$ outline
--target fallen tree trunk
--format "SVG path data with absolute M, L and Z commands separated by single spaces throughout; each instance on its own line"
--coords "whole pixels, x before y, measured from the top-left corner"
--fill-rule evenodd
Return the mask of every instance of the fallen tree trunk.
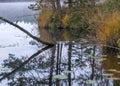
M 46 45 L 54 45 L 54 44 L 43 41 L 39 38 L 38 38 L 35 36 L 34 36 L 29 32 L 20 26 L 12 22 L 5 18 L 1 17 L 0 16 L 0 20 L 1 20 L 8 23 L 13 26 L 17 28 L 28 35 L 29 36 L 35 40 L 42 43 Z

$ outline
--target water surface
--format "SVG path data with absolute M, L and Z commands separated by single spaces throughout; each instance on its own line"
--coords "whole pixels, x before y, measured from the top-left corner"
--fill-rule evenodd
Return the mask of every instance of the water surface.
M 37 45 L 31 45 L 32 41 L 35 44 L 36 42 L 28 36 L 13 26 L 8 24 L 7 23 L 0 20 L 0 64 L 4 64 L 3 63 L 3 60 L 7 59 L 10 56 L 8 55 L 14 54 L 19 58 L 21 58 L 21 56 L 29 56 L 38 50 L 38 46 Z M 34 3 L 36 2 L 15 2 L 11 3 L 7 2 L 8 3 L 0 3 L 0 16 L 5 18 L 19 25 L 24 28 L 28 31 L 32 33 L 34 35 L 39 36 L 37 29 L 37 23 L 36 25 L 37 20 L 36 19 L 36 15 L 33 15 L 38 13 L 37 11 L 33 11 L 29 9 L 28 8 L 29 5 Z M 0 85 L 3 86 L 9 86 L 5 84 L 7 84 L 7 81 L 4 82 Z M 1 65 L 0 66 L 1 68 Z
M 104 48 L 99 45 L 95 45 L 94 43 L 90 43 L 88 42 L 89 40 L 84 39 L 84 42 L 83 40 L 75 42 L 76 41 L 70 42 L 60 42 L 53 47 L 35 57 L 23 67 L 18 71 L 11 76 L 9 77 L 0 84 L 2 86 L 54 86 L 120 86 L 120 57 L 119 53 L 114 54 L 114 55 L 110 53 L 104 53 Z M 0 68 L 1 76 L 2 78 L 3 74 L 11 71 L 15 69 L 32 55 L 39 50 L 44 47 L 44 46 L 32 39 L 22 32 L 16 28 L 4 22 L 0 22 Z M 20 3 L 0 3 L 0 16 L 4 17 L 14 22 L 24 28 L 31 33 L 39 38 L 39 34 L 37 30 L 37 26 L 36 19 L 35 15 L 32 15 L 38 13 L 35 11 L 29 10 L 28 7 L 32 2 L 28 3 L 18 2 Z

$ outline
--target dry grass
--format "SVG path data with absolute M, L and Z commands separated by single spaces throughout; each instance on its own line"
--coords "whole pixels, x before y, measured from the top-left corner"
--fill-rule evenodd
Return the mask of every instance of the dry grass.
M 120 36 L 120 12 L 115 12 L 113 13 L 112 13 L 108 15 L 105 16 L 103 20 L 102 20 L 98 26 L 97 31 L 96 32 L 97 36 L 101 42 L 103 42 L 112 46 L 117 46 L 117 42 Z

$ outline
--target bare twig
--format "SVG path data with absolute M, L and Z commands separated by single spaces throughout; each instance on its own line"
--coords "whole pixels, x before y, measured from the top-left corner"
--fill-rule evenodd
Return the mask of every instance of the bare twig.
M 0 16 L 0 20 L 1 20 L 10 24 L 11 25 L 12 25 L 20 30 L 25 33 L 32 38 L 37 41 L 42 43 L 46 45 L 55 45 L 51 43 L 50 43 L 40 40 L 40 38 L 38 38 L 35 36 L 34 36 L 29 32 L 20 26 L 12 22 L 5 18 L 1 17 Z
M 1 78 L 0 77 L 0 82 L 4 79 L 11 75 L 20 69 L 24 66 L 32 59 L 36 56 L 43 52 L 44 51 L 54 46 L 49 45 L 45 47 L 35 53 L 31 56 L 18 67 L 16 68 L 12 71 L 6 74 Z

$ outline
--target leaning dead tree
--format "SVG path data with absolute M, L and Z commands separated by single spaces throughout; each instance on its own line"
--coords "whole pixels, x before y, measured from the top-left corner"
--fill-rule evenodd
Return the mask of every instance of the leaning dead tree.
M 54 44 L 43 41 L 39 38 L 36 37 L 26 30 L 20 26 L 16 24 L 5 18 L 1 17 L 0 16 L 0 20 L 1 20 L 8 23 L 13 26 L 17 28 L 28 35 L 29 36 L 38 42 L 41 42 L 42 44 L 49 45 L 54 45 Z
M 32 55 L 25 61 L 20 65 L 12 71 L 8 73 L 7 72 L 4 76 L 3 74 L 3 77 L 0 78 L 0 82 L 4 79 L 11 75 L 15 73 L 24 66 L 32 59 L 44 51 L 54 46 L 54 44 L 43 41 L 39 38 L 37 38 L 37 37 L 33 35 L 29 32 L 20 26 L 12 22 L 5 18 L 1 17 L 0 16 L 0 20 L 1 20 L 8 23 L 9 24 L 17 28 L 21 31 L 25 33 L 30 37 L 37 41 L 38 42 L 42 43 L 43 44 L 48 45 L 38 51 Z

